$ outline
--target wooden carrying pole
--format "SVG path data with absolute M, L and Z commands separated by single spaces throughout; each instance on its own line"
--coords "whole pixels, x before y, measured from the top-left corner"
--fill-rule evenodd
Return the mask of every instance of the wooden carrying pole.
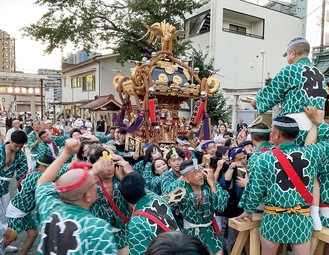
M 261 253 L 260 240 L 259 229 L 262 216 L 262 213 L 254 213 L 252 219 L 252 220 L 247 219 L 238 221 L 234 218 L 229 218 L 229 226 L 238 231 L 239 233 L 235 242 L 232 250 L 231 255 L 240 255 L 248 239 L 248 235 L 250 238 L 250 250 L 249 254 L 254 255 L 260 255 Z M 329 229 L 324 227 L 323 227 L 321 231 L 313 231 L 311 241 L 311 255 L 322 255 L 325 244 L 329 244 Z M 287 244 L 283 244 L 282 250 L 277 254 L 286 255 L 287 253 Z

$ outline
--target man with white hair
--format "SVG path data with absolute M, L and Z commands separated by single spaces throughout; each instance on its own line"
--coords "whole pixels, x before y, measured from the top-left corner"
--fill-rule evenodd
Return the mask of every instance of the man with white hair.
M 10 142 L 11 136 L 12 133 L 17 130 L 21 130 L 20 127 L 20 121 L 16 119 L 11 123 L 13 123 L 13 127 L 8 130 L 6 134 L 6 136 L 5 143 Z
M 228 192 L 223 190 L 215 179 L 212 169 L 200 167 L 197 162 L 197 158 L 192 160 L 187 160 L 180 164 L 180 174 L 184 176 L 179 180 L 174 181 L 169 187 L 165 195 L 169 194 L 177 189 L 186 190 L 186 194 L 183 194 L 181 200 L 174 204 L 172 207 L 178 210 L 183 219 L 183 227 L 181 230 L 183 233 L 195 236 L 211 249 L 212 254 L 219 255 L 223 255 L 223 245 L 219 231 L 219 227 L 214 216 L 215 211 L 219 212 L 223 212 L 228 201 L 229 196 Z
M 61 131 L 55 127 L 54 128 L 53 124 L 51 120 L 47 120 L 43 123 L 45 123 L 46 128 L 50 133 L 53 136 L 61 136 Z

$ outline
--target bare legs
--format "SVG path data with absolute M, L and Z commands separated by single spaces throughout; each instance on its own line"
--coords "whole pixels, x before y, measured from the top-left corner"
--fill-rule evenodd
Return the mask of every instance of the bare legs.
M 276 255 L 280 244 L 268 240 L 261 236 L 262 255 Z M 310 255 L 310 241 L 307 242 L 302 244 L 290 244 L 291 247 L 294 255 Z
M 27 229 L 29 230 L 26 230 L 27 234 L 28 235 L 23 244 L 21 252 L 22 255 L 27 255 L 34 243 L 38 235 L 38 230 L 31 229 Z
M 118 255 L 128 255 L 129 251 L 129 250 L 128 246 L 126 246 L 120 249 L 118 249 Z

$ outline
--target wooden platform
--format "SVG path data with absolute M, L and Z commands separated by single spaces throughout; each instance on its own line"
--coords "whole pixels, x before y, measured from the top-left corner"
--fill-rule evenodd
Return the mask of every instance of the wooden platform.
M 250 245 L 250 253 L 248 254 L 255 255 L 261 255 L 260 238 L 259 229 L 262 216 L 262 213 L 254 213 L 252 219 L 253 220 L 246 219 L 239 221 L 233 218 L 229 219 L 229 226 L 238 231 L 239 231 L 237 238 L 232 250 L 231 255 L 240 255 L 249 237 Z M 311 255 L 322 255 L 325 244 L 329 242 L 329 229 L 324 227 L 321 231 L 313 231 L 311 242 Z M 284 244 L 281 252 L 279 253 L 282 255 L 287 255 L 287 246 L 288 245 Z

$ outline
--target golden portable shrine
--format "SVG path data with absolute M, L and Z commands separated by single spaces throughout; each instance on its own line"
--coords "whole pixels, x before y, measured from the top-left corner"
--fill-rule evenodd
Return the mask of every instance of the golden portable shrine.
M 185 63 L 173 56 L 172 49 L 174 40 L 179 36 L 183 35 L 185 31 L 178 30 L 173 26 L 165 21 L 151 25 L 144 24 L 148 30 L 147 35 L 149 35 L 148 43 L 162 43 L 162 50 L 152 54 L 152 56 L 149 60 L 137 63 L 135 68 L 133 68 L 130 77 L 125 77 L 119 74 L 114 77 L 113 82 L 121 99 L 123 105 L 119 114 L 115 122 L 119 125 L 123 118 L 128 118 L 132 124 L 127 128 L 127 132 L 131 134 L 142 143 L 151 141 L 160 144 L 169 143 L 173 143 L 178 135 L 184 135 L 197 129 L 202 126 L 201 136 L 205 139 L 210 139 L 210 120 L 206 108 L 208 98 L 212 96 L 218 89 L 220 84 L 218 79 L 214 75 L 208 78 L 200 79 L 197 72 Z M 194 100 L 194 108 L 191 118 L 179 118 L 178 112 L 182 103 L 191 99 Z M 131 97 L 134 97 L 137 107 L 137 114 L 134 113 L 131 106 Z

